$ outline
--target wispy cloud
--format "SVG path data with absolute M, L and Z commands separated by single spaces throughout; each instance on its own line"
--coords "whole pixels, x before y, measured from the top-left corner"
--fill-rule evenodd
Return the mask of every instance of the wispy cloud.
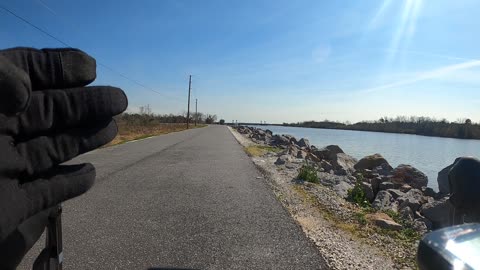
M 423 56 L 430 57 L 440 58 L 452 60 L 458 60 L 469 61 L 476 60 L 470 58 L 460 57 L 448 55 L 433 53 L 426 52 L 413 50 L 401 49 L 403 50 L 383 49 L 384 52 L 392 54 L 407 54 Z
M 408 85 L 438 77 L 444 76 L 456 71 L 465 70 L 477 67 L 480 67 L 480 60 L 470 60 L 462 63 L 445 66 L 432 70 L 416 74 L 416 75 L 408 79 L 398 81 L 378 86 L 366 89 L 361 90 L 358 92 L 365 93 L 370 93 L 398 87 Z
M 41 0 L 36 0 L 36 1 L 52 13 L 56 15 L 58 14 L 44 2 Z

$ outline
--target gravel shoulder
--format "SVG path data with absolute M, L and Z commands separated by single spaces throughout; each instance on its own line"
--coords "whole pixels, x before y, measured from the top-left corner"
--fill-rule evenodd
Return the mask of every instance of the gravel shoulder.
M 292 160 L 289 169 L 275 165 L 277 155 L 270 153 L 257 157 L 251 157 L 252 161 L 263 173 L 267 181 L 272 188 L 277 198 L 284 206 L 306 234 L 314 243 L 331 269 L 411 269 L 415 267 L 411 259 L 416 252 L 415 243 L 405 243 L 377 233 L 373 230 L 368 229 L 368 225 L 362 229 L 353 223 L 347 222 L 356 214 L 354 206 L 325 186 L 295 180 L 299 169 L 304 161 L 300 160 Z M 233 135 L 242 146 L 248 147 L 256 144 L 230 127 L 229 128 Z

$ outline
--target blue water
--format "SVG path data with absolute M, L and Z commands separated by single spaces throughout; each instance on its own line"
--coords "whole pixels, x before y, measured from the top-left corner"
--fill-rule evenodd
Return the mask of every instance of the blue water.
M 437 175 L 440 170 L 449 165 L 458 157 L 463 156 L 472 156 L 480 158 L 480 140 L 465 140 L 446 138 L 430 137 L 414 135 L 373 132 L 321 129 L 305 128 L 272 126 L 257 126 L 263 129 L 269 129 L 275 134 L 289 134 L 294 136 L 298 139 L 303 137 L 308 139 L 310 143 L 318 147 L 334 144 L 338 145 L 348 154 L 358 159 L 370 154 L 379 153 L 386 158 L 389 163 L 394 167 L 400 164 L 410 164 L 425 173 L 429 179 L 429 186 L 438 191 L 437 179 Z

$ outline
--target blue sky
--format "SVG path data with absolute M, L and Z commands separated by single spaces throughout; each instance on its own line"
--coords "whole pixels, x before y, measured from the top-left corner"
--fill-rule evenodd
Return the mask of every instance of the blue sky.
M 130 101 L 129 111 L 137 111 L 139 106 L 149 104 L 156 113 L 179 113 L 186 110 L 186 95 L 189 74 L 193 75 L 193 99 L 199 98 L 199 111 L 216 114 L 227 121 L 266 121 L 276 123 L 326 119 L 351 122 L 377 119 L 383 116 L 412 115 L 444 118 L 453 121 L 463 117 L 480 123 L 480 0 L 421 0 L 297 1 L 276 0 L 208 1 L 192 0 L 110 1 L 17 0 L 2 3 L 8 8 L 70 45 L 88 52 L 100 62 L 157 91 L 163 95 L 146 90 L 99 65 L 96 83 L 119 86 L 126 91 Z M 40 48 L 63 46 L 56 41 L 0 9 L 0 47 L 29 46 Z

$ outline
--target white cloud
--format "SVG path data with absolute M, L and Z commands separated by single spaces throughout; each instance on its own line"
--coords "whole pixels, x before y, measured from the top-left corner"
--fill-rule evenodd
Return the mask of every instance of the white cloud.
M 408 85 L 427 80 L 441 77 L 449 75 L 454 72 L 458 71 L 465 70 L 477 67 L 480 67 L 480 60 L 471 60 L 462 63 L 445 66 L 432 70 L 420 73 L 418 73 L 410 78 L 390 83 L 370 88 L 366 89 L 360 90 L 361 93 L 369 93 L 398 87 Z

